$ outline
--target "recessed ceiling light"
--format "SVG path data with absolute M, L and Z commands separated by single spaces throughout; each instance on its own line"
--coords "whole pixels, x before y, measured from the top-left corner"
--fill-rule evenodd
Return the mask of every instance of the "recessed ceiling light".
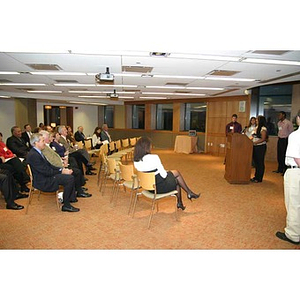
M 5 71 L 0 71 L 0 75 L 20 75 L 20 72 Z
M 0 83 L 0 85 L 9 86 L 46 86 L 46 84 L 38 83 Z
M 298 61 L 292 61 L 280 60 L 262 59 L 250 58 L 246 58 L 242 61 L 244 62 L 255 63 L 269 64 L 286 65 L 295 65 L 299 66 L 300 64 L 300 62 Z
M 87 75 L 87 73 L 81 72 L 71 72 L 55 71 L 49 71 L 45 72 L 41 71 L 39 72 L 29 72 L 30 74 L 35 75 L 53 76 L 83 76 Z
M 50 91 L 44 90 L 39 90 L 41 91 L 37 90 L 27 90 L 27 92 L 32 93 L 62 93 L 62 91 L 58 91 L 48 90 Z

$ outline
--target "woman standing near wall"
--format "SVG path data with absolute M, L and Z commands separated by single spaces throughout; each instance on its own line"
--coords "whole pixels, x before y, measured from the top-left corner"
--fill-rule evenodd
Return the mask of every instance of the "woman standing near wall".
M 257 125 L 256 132 L 253 138 L 253 159 L 255 167 L 255 174 L 251 181 L 256 183 L 261 182 L 262 182 L 264 174 L 265 168 L 265 163 L 264 163 L 267 146 L 266 144 L 268 139 L 266 120 L 264 116 L 259 115 L 256 120 Z

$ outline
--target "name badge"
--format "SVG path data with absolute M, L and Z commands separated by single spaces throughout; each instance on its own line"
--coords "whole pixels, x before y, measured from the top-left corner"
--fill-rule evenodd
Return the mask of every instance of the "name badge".
M 282 130 L 282 127 L 278 127 L 278 130 Z
M 233 130 L 235 128 L 232 126 L 230 126 L 230 130 Z

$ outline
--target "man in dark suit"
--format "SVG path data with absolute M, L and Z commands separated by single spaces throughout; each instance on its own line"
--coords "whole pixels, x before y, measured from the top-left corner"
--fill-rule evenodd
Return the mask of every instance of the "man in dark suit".
M 80 140 L 83 144 L 84 146 L 85 144 L 85 142 L 86 138 L 83 132 L 83 127 L 81 126 L 79 126 L 77 131 L 76 131 L 74 136 L 76 141 L 79 142 Z
M 23 209 L 25 207 L 14 202 L 17 199 L 28 197 L 28 195 L 24 194 L 20 194 L 17 187 L 14 179 L 12 174 L 7 170 L 3 169 L 0 168 L 0 189 L 4 197 L 7 204 L 6 205 L 6 209 L 19 210 Z
M 108 125 L 103 123 L 102 128 L 100 135 L 100 139 L 103 143 L 103 141 L 107 141 L 109 144 L 112 140 L 108 132 Z M 113 150 L 112 152 L 108 143 L 108 155 L 112 154 L 113 152 Z
M 30 151 L 27 156 L 27 162 L 30 166 L 32 170 L 33 176 L 33 186 L 38 189 L 45 192 L 53 192 L 58 190 L 60 184 L 64 187 L 63 198 L 63 204 L 62 211 L 71 212 L 78 212 L 80 208 L 75 208 L 70 204 L 78 201 L 75 194 L 75 186 L 74 177 L 71 175 L 73 171 L 69 169 L 63 168 L 59 168 L 52 165 L 48 162 L 42 153 L 42 151 L 45 147 L 45 143 L 44 139 L 42 135 L 38 133 L 31 135 L 30 142 L 33 148 Z
M 18 157 L 22 158 L 26 158 L 27 155 L 30 149 L 26 144 L 22 138 L 22 133 L 21 128 L 17 126 L 13 126 L 11 129 L 12 136 L 7 139 L 6 144 L 9 149 Z
M 103 141 L 108 140 L 106 141 L 110 142 L 112 141 L 110 136 L 108 132 L 108 126 L 107 124 L 103 124 L 102 126 L 102 130 L 100 134 L 100 138 L 102 142 Z
M 30 142 L 30 138 L 32 134 L 31 129 L 31 128 L 30 124 L 25 124 L 24 127 L 24 131 L 22 133 L 22 138 L 24 141 L 27 147 L 28 146 L 30 149 L 31 147 Z

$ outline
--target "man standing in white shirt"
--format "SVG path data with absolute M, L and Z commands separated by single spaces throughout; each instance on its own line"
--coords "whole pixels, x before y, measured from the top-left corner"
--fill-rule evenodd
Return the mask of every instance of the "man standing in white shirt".
M 272 171 L 275 173 L 280 173 L 284 174 L 286 170 L 285 157 L 287 147 L 288 143 L 288 138 L 289 136 L 293 131 L 294 130 L 292 122 L 286 119 L 286 114 L 284 111 L 280 111 L 278 117 L 279 120 L 278 125 L 278 134 L 277 151 L 277 155 L 278 167 L 276 171 Z
M 276 236 L 281 239 L 289 242 L 293 244 L 300 244 L 300 110 L 296 116 L 296 120 L 298 127 L 299 125 L 298 129 L 289 135 L 287 148 L 285 160 L 285 164 L 287 165 L 287 169 L 284 176 L 284 187 L 285 203 L 287 214 L 285 232 L 277 232 Z

